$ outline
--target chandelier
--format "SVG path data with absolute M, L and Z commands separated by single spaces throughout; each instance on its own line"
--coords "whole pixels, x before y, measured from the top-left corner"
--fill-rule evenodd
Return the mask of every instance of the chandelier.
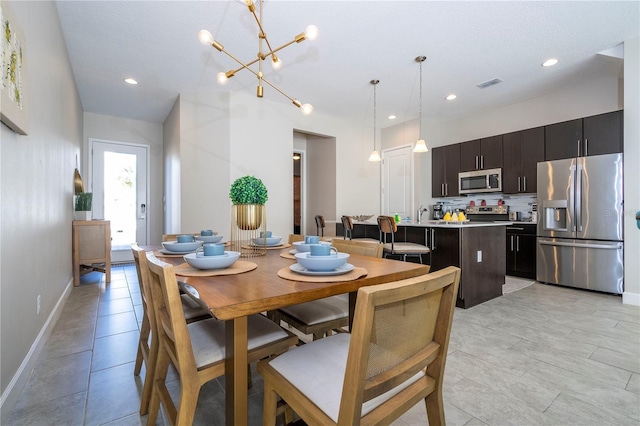
M 305 40 L 316 40 L 318 33 L 318 28 L 313 25 L 309 25 L 304 32 L 297 35 L 290 41 L 274 49 L 268 39 L 263 26 L 263 0 L 259 0 L 259 16 L 256 12 L 256 6 L 252 0 L 245 0 L 248 9 L 252 14 L 258 26 L 259 32 L 258 31 L 259 46 L 256 59 L 246 63 L 243 62 L 226 50 L 222 44 L 215 40 L 210 32 L 204 29 L 199 32 L 198 36 L 201 43 L 205 45 L 211 45 L 220 52 L 224 53 L 238 63 L 241 67 L 224 72 L 217 73 L 217 80 L 219 84 L 224 84 L 239 71 L 246 69 L 257 77 L 258 81 L 257 92 L 257 97 L 262 98 L 264 90 L 263 83 L 265 83 L 291 101 L 296 107 L 300 108 L 304 115 L 309 115 L 313 110 L 312 105 L 307 103 L 303 104 L 298 100 L 291 97 L 273 84 L 264 78 L 263 69 L 263 62 L 269 57 L 272 65 L 275 70 L 281 69 L 282 61 L 275 53 L 294 43 L 299 43 Z M 258 68 L 256 72 L 251 66 L 257 63 Z M 263 43 L 266 43 L 266 51 L 263 51 Z

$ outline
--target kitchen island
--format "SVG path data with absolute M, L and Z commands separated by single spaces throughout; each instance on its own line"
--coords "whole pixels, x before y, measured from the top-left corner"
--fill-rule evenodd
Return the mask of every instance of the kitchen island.
M 423 221 L 422 223 L 404 222 L 398 224 L 398 231 L 394 237 L 397 242 L 411 242 L 425 245 L 432 249 L 428 260 L 433 272 L 449 266 L 461 267 L 461 276 L 456 306 L 466 309 L 502 295 L 502 287 L 505 282 L 506 261 L 504 248 L 506 236 L 506 226 L 513 223 L 504 221 L 494 222 L 445 223 L 441 221 Z M 379 238 L 377 222 L 372 221 L 354 223 L 353 238 Z M 336 239 L 344 235 L 341 223 L 336 225 Z

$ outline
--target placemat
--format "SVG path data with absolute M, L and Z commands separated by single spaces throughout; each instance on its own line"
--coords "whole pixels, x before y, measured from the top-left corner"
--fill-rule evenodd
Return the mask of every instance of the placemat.
M 238 274 L 250 271 L 257 268 L 257 264 L 252 262 L 237 260 L 234 264 L 227 268 L 222 269 L 202 270 L 194 268 L 187 263 L 180 264 L 174 268 L 176 275 L 197 277 L 210 276 L 217 276 Z
M 279 250 L 291 247 L 291 244 L 287 243 L 283 243 L 283 244 L 276 246 L 264 246 L 244 245 L 240 247 L 243 249 L 258 249 L 275 250 Z
M 293 260 L 296 260 L 295 255 L 290 253 L 291 250 L 287 250 L 280 253 L 280 257 Z
M 364 268 L 356 267 L 351 271 L 342 275 L 326 276 L 312 276 L 299 274 L 292 271 L 287 266 L 278 270 L 278 276 L 285 279 L 290 280 L 304 282 L 338 282 L 351 281 L 367 275 L 368 271 Z

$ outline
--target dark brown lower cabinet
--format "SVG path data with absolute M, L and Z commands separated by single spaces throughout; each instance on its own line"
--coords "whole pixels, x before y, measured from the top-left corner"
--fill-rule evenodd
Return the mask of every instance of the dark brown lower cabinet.
M 515 224 L 506 228 L 506 275 L 535 279 L 536 277 L 536 258 L 537 254 L 536 245 L 536 225 L 532 224 Z

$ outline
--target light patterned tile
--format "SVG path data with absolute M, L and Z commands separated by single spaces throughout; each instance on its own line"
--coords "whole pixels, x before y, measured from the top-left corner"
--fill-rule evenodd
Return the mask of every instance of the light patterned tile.
M 139 414 L 142 385 L 141 381 L 134 378 L 133 374 L 134 364 L 129 363 L 91 373 L 91 381 L 89 389 L 85 425 L 101 425 L 134 413 Z
M 139 339 L 139 331 L 135 331 L 122 333 L 108 336 L 96 339 L 94 345 L 94 352 L 91 367 L 92 372 L 128 363 L 135 361 Z
M 46 419 L 46 424 L 55 425 L 79 425 L 83 422 L 86 400 L 86 390 L 60 398 L 33 405 L 20 409 L 14 410 L 9 418 L 6 426 L 16 426 L 45 424 L 43 419 Z
M 633 425 L 638 426 L 638 421 L 616 413 L 614 411 L 603 409 L 590 404 L 582 400 L 570 392 L 565 391 L 561 393 L 544 414 L 546 424 L 569 425 L 614 425 L 618 426 Z
M 590 359 L 616 367 L 636 373 L 640 373 L 640 358 L 636 356 L 632 356 L 616 351 L 604 348 L 599 348 L 591 355 Z
M 101 316 L 98 317 L 96 327 L 96 338 L 99 338 L 115 334 L 132 331 L 137 331 L 138 327 L 136 317 L 133 311 Z
M 637 394 L 616 386 L 609 385 L 601 381 L 565 370 L 548 364 L 541 363 L 532 367 L 532 369 L 525 374 L 525 377 L 536 378 L 543 381 L 554 384 L 563 391 L 567 391 L 581 400 L 594 406 L 599 407 L 605 410 L 612 410 L 625 416 L 636 419 L 640 419 L 640 396 Z
M 600 347 L 613 350 L 640 358 L 640 333 L 636 333 L 635 335 L 625 339 L 603 335 L 598 333 L 591 333 L 587 331 L 579 330 L 573 330 L 567 337 L 570 342 L 577 342 L 588 343 Z
M 589 359 L 580 358 L 546 346 L 526 341 L 522 341 L 513 346 L 510 350 L 569 371 L 599 380 L 617 387 L 623 388 L 626 385 L 631 373 L 622 369 Z
M 636 394 L 640 395 L 640 375 L 634 373 L 629 380 L 629 381 L 626 386 L 625 389 Z
M 89 351 L 93 349 L 95 326 L 90 323 L 87 325 L 74 328 L 69 328 L 53 331 L 47 341 L 39 357 L 40 360 L 48 359 L 71 354 Z

